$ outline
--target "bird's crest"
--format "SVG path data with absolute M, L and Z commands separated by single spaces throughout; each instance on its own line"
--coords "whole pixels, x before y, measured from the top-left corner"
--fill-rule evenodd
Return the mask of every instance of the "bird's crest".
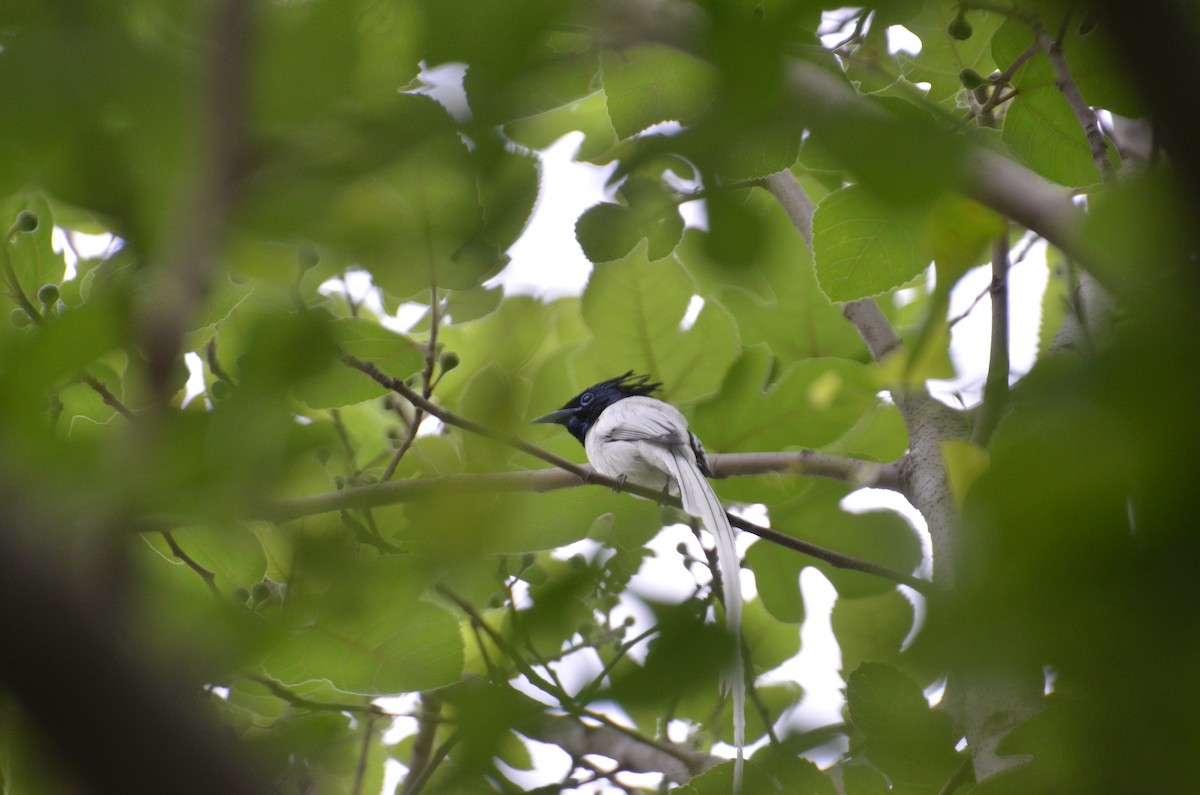
M 613 387 L 625 396 L 648 396 L 659 390 L 662 385 L 661 382 L 650 382 L 650 375 L 636 375 L 631 369 L 622 375 L 597 384 L 590 389 L 595 390 L 605 387 Z

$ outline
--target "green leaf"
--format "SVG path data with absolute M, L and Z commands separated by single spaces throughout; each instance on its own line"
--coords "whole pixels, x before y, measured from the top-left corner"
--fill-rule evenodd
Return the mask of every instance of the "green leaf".
M 898 591 L 893 589 L 877 595 L 851 599 L 841 597 L 835 602 L 831 617 L 832 629 L 841 651 L 842 667 L 843 672 L 855 671 L 863 662 L 876 662 L 893 664 L 898 660 L 902 644 L 912 627 L 914 616 L 913 605 Z
M 463 644 L 457 620 L 448 611 L 421 598 L 418 585 L 425 577 L 413 561 L 383 558 L 359 564 L 330 582 L 324 592 L 305 592 L 294 588 L 289 594 L 289 612 L 312 615 L 310 622 L 296 628 L 268 654 L 262 665 L 270 677 L 289 685 L 325 679 L 340 691 L 369 695 L 384 695 L 436 688 L 457 680 L 463 665 Z
M 845 302 L 879 294 L 910 280 L 919 274 L 929 265 L 931 258 L 923 249 L 924 214 L 919 207 L 903 207 L 883 202 L 863 186 L 850 186 L 830 194 L 819 203 L 814 219 L 814 249 L 817 277 L 822 289 L 832 302 Z
M 627 138 L 656 123 L 669 120 L 685 121 L 697 115 L 707 104 L 714 76 L 709 65 L 677 50 L 654 44 L 634 46 L 617 51 L 606 51 L 602 56 L 603 79 L 609 115 L 618 137 Z
M 843 511 L 836 503 L 850 488 L 839 484 L 815 484 L 808 495 L 772 508 L 772 526 L 785 533 L 851 556 L 887 566 L 904 573 L 911 573 L 921 561 L 921 543 L 911 526 L 899 515 L 890 511 L 876 511 L 854 514 Z M 856 571 L 836 568 L 822 562 L 813 563 L 831 581 L 842 597 L 853 598 L 878 594 L 895 588 L 891 581 Z
M 423 367 L 424 353 L 411 339 L 386 329 L 376 322 L 360 318 L 346 318 L 332 321 L 330 331 L 333 342 L 352 356 L 372 362 L 389 375 L 403 379 Z M 313 409 L 332 408 L 360 402 L 386 394 L 388 390 L 367 376 L 338 362 L 334 362 L 324 371 L 297 384 L 294 394 Z
M 851 357 L 861 355 L 862 343 L 836 306 L 831 304 L 818 285 L 808 248 L 775 198 L 762 189 L 738 192 L 741 199 L 736 213 L 719 212 L 710 200 L 710 234 L 688 228 L 675 254 L 700 283 L 702 295 L 715 297 L 737 317 L 740 335 L 746 346 L 764 342 L 782 362 L 815 357 Z M 732 244 L 727 249 L 710 245 L 712 238 L 720 233 Z
M 957 40 L 947 34 L 947 27 L 960 11 L 956 4 L 934 1 L 925 3 L 922 11 L 916 18 L 904 23 L 905 27 L 921 39 L 921 52 L 915 56 L 903 51 L 897 54 L 905 77 L 913 83 L 926 82 L 930 84 L 929 99 L 936 102 L 944 102 L 953 98 L 961 88 L 959 74 L 965 69 L 972 69 L 985 76 L 991 73 L 996 66 L 992 59 L 992 34 L 1005 22 L 1005 17 L 997 12 L 970 10 L 968 19 L 975 32 L 967 40 Z
M 577 157 L 581 160 L 589 161 L 601 156 L 612 148 L 618 141 L 610 121 L 607 106 L 607 99 L 603 91 L 597 91 L 566 104 L 539 114 L 515 120 L 505 125 L 505 133 L 515 141 L 532 149 L 545 149 L 566 134 L 578 131 L 584 135 Z
M 597 263 L 617 260 L 629 254 L 641 239 L 647 240 L 649 260 L 658 260 L 670 254 L 681 238 L 684 230 L 684 223 L 672 192 L 660 180 L 636 176 L 628 178 L 618 193 L 624 204 L 598 204 L 587 210 L 576 222 L 576 236 L 587 257 Z
M 846 360 L 810 359 L 793 363 L 780 373 L 773 373 L 774 361 L 764 345 L 746 349 L 742 357 L 729 371 L 720 394 L 695 409 L 693 429 L 710 449 L 722 452 L 745 452 L 823 447 L 839 439 L 879 402 L 875 377 L 868 366 Z
M 590 383 L 630 370 L 650 373 L 663 383 L 666 399 L 683 403 L 714 392 L 740 348 L 735 324 L 727 312 L 713 301 L 706 303 L 692 327 L 685 329 L 680 326 L 696 288 L 675 256 L 652 262 L 647 260 L 647 244 L 639 243 L 627 258 L 595 268 L 583 296 L 583 316 L 595 337 L 576 354 L 577 372 L 589 374 L 579 380 Z
M 847 702 L 850 719 L 865 738 L 866 756 L 890 778 L 894 786 L 913 791 L 937 792 L 959 765 L 960 759 L 954 748 L 956 740 L 948 715 L 930 709 L 919 686 L 903 673 L 889 666 L 878 663 L 862 663 L 847 679 Z

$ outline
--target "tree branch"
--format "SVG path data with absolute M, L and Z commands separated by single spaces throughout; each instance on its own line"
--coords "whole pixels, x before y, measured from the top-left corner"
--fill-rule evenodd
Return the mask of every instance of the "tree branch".
M 278 522 L 283 522 L 321 513 L 382 506 L 411 501 L 441 490 L 451 490 L 457 493 L 546 492 L 593 483 L 608 485 L 604 477 L 585 464 L 579 467 L 589 474 L 586 478 L 560 468 L 494 473 L 471 473 L 429 478 L 410 479 L 343 489 L 327 493 L 285 500 L 265 508 L 253 517 Z M 879 463 L 847 458 L 807 450 L 796 452 L 729 454 L 712 454 L 707 457 L 715 478 L 721 478 L 772 473 L 829 478 L 865 487 L 882 488 L 897 491 L 902 489 L 901 462 Z
M 527 678 L 530 683 L 558 701 L 560 707 L 576 719 L 587 718 L 600 724 L 605 731 L 598 734 L 589 733 L 586 726 L 583 732 L 563 733 L 563 742 L 584 742 L 594 739 L 605 742 L 615 751 L 619 743 L 621 755 L 639 766 L 630 769 L 663 771 L 664 759 L 672 760 L 669 764 L 687 772 L 679 781 L 685 781 L 702 770 L 709 757 L 664 741 L 648 737 L 614 722 L 605 715 L 586 709 L 561 688 L 541 676 L 518 654 L 498 631 L 491 627 L 471 604 L 449 588 L 441 585 L 435 587 L 436 591 L 457 606 L 512 662 L 516 669 Z M 594 753 L 594 745 L 582 744 L 583 753 Z M 655 767 L 640 767 L 649 759 L 654 759 Z M 633 745 L 639 745 L 649 750 L 633 751 Z M 569 725 L 576 726 L 576 721 L 569 721 Z
M 195 561 L 177 542 L 170 531 L 163 531 L 162 535 L 173 555 L 199 576 L 216 597 L 220 599 L 221 595 L 215 583 L 215 574 Z
M 441 408 L 414 391 L 401 380 L 388 375 L 371 362 L 362 360 L 343 352 L 341 356 L 344 363 L 370 376 L 380 384 L 402 395 L 415 405 L 446 423 L 513 447 L 554 465 L 572 474 L 585 483 L 606 486 L 615 491 L 624 491 L 661 504 L 682 508 L 680 500 L 656 490 L 601 475 L 588 466 L 577 464 L 511 435 L 500 433 Z M 908 586 L 920 592 L 928 592 L 928 582 L 874 563 L 832 551 L 753 523 L 739 517 L 727 514 L 732 525 L 774 543 L 810 556 L 836 567 L 860 571 Z M 505 479 L 516 481 L 523 476 L 515 473 Z
M 902 341 L 873 298 L 864 298 L 844 304 L 842 308 L 843 314 L 854 327 L 866 345 L 870 354 L 875 361 L 881 361 L 889 354 L 901 347 Z
M 1088 142 L 1092 158 L 1096 165 L 1102 180 L 1106 184 L 1112 184 L 1117 178 L 1107 151 L 1107 147 L 1094 110 L 1087 103 L 1082 95 L 1065 59 L 1061 40 L 1053 38 L 1039 21 L 1035 21 L 1033 25 L 1036 43 L 1046 54 L 1055 73 L 1057 86 L 1076 117 Z
M 4 626 L 4 642 L 0 644 L 0 682 L 63 767 L 70 770 L 88 792 L 170 792 L 182 795 L 259 795 L 270 790 L 265 779 L 196 698 L 197 686 L 182 670 L 154 664 L 154 656 L 137 644 L 139 633 L 103 600 L 90 599 L 80 591 L 78 577 L 67 576 L 65 564 L 42 551 L 59 528 L 29 519 L 25 498 L 5 488 L 2 495 L 5 510 L 0 513 L 0 626 Z
M 986 446 L 1005 411 L 1008 403 L 1010 362 L 1009 345 L 1009 320 L 1008 283 L 1009 253 L 1008 228 L 993 243 L 992 271 L 993 275 L 990 287 L 991 305 L 991 337 L 988 375 L 985 383 L 982 401 L 973 434 L 973 441 L 982 446 Z
M 316 711 L 362 714 L 374 717 L 386 716 L 390 714 L 377 705 L 372 703 L 361 704 L 345 702 L 326 702 L 311 700 L 298 694 L 276 681 L 265 676 L 250 674 L 245 678 L 263 686 L 275 696 L 296 707 Z
M 763 186 L 774 196 L 800 234 L 811 252 L 813 244 L 813 221 L 816 205 L 791 171 L 783 171 L 766 177 L 762 182 Z
M 160 403 L 169 397 L 166 392 L 189 325 L 209 291 L 212 270 L 240 177 L 245 147 L 246 76 L 252 72 L 247 66 L 253 7 L 242 0 L 224 0 L 206 8 L 211 14 L 200 71 L 200 106 L 197 111 L 198 140 L 201 150 L 191 189 L 173 213 L 161 272 L 139 308 L 138 337 L 146 356 L 150 387 Z

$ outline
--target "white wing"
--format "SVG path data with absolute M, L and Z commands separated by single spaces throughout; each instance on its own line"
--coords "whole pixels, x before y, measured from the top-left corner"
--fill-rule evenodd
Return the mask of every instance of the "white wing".
M 623 399 L 605 409 L 587 435 L 585 445 L 589 459 L 596 469 L 611 477 L 623 478 L 653 488 L 667 488 L 679 494 L 685 511 L 700 520 L 705 529 L 714 537 L 723 589 L 727 627 L 735 642 L 734 669 L 726 674 L 723 686 L 731 692 L 733 703 L 734 743 L 737 749 L 735 768 L 735 793 L 740 789 L 744 762 L 745 726 L 745 672 L 741 649 L 742 596 L 740 585 L 740 560 L 736 549 L 734 533 L 719 499 L 698 466 L 686 420 L 675 407 L 653 398 L 638 396 Z

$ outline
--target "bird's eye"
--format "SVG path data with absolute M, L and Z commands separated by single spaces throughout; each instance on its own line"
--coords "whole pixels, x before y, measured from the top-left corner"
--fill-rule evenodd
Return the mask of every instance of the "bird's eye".
M 581 395 L 579 401 L 581 407 L 585 407 L 591 403 L 594 397 L 593 393 L 587 392 Z

